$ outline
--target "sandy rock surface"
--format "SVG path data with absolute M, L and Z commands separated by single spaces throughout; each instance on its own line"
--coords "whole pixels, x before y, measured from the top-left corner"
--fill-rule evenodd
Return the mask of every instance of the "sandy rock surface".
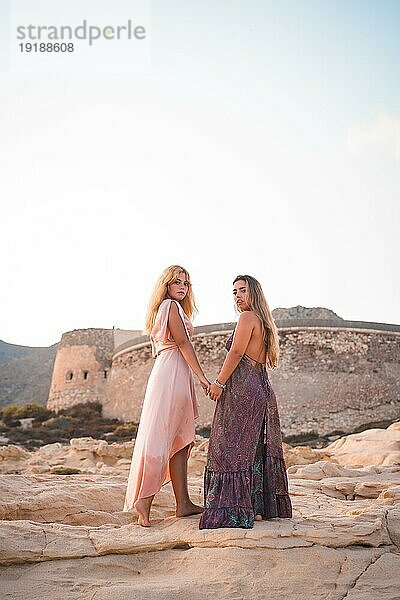
M 73 439 L 69 445 L 51 444 L 31 453 L 14 446 L 0 447 L 0 569 L 2 597 L 15 600 L 72 599 L 92 600 L 153 599 L 242 598 L 359 600 L 400 599 L 400 494 L 399 425 L 395 424 L 385 430 L 373 430 L 340 439 L 322 450 L 284 445 L 294 514 L 292 519 L 275 519 L 259 522 L 250 530 L 236 529 L 198 530 L 198 517 L 175 518 L 171 484 L 167 484 L 156 497 L 152 514 L 153 527 L 146 529 L 138 527 L 135 514 L 122 512 L 123 502 L 133 443 L 111 444 L 89 438 Z M 194 501 L 201 502 L 203 473 L 208 443 L 199 437 L 190 459 L 190 492 Z M 80 468 L 80 475 L 55 475 L 50 472 L 57 466 Z
M 370 429 L 363 432 L 342 437 L 335 441 L 323 450 L 329 456 L 333 457 L 339 464 L 344 465 L 400 465 L 400 422 L 395 422 L 386 429 Z
M 81 473 L 100 473 L 108 475 L 117 475 L 125 470 L 129 470 L 134 443 L 133 441 L 109 444 L 104 440 L 97 440 L 90 438 L 72 438 L 69 445 L 63 445 L 58 442 L 46 445 L 33 452 L 29 452 L 14 445 L 0 447 L 0 474 L 9 473 L 47 473 L 59 467 L 65 467 L 79 469 Z

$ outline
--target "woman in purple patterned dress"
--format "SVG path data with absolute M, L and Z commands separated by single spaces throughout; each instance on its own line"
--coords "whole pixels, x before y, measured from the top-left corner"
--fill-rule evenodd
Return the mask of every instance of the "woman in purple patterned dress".
M 252 528 L 255 520 L 267 519 L 276 517 L 289 518 L 293 515 L 288 489 L 288 482 L 282 448 L 280 424 L 275 395 L 270 383 L 266 367 L 274 368 L 278 367 L 279 347 L 277 329 L 260 284 L 254 277 L 241 275 L 234 279 L 233 295 L 240 315 L 237 327 L 226 343 L 228 353 L 216 381 L 212 384 L 209 394 L 212 399 L 217 401 L 209 444 L 208 457 L 204 479 L 205 508 L 200 520 L 199 529 L 210 529 L 224 527 Z

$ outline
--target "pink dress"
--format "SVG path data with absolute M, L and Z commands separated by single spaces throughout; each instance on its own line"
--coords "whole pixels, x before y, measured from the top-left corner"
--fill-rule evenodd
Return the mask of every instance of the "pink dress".
M 194 419 L 198 417 L 198 409 L 192 372 L 172 337 L 168 327 L 169 310 L 172 302 L 176 302 L 189 339 L 193 334 L 192 323 L 181 307 L 180 303 L 166 298 L 160 305 L 151 334 L 151 339 L 153 356 L 156 360 L 148 380 L 140 421 L 133 453 L 123 511 L 130 511 L 137 499 L 151 496 L 158 492 L 163 484 L 170 480 L 169 467 L 169 459 L 177 452 L 186 446 L 192 447 L 195 437 L 195 426 Z

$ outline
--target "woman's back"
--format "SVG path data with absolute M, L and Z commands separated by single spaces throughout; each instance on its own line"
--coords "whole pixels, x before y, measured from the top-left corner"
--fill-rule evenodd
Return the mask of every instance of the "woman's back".
M 261 321 L 257 314 L 253 311 L 247 311 L 254 316 L 254 327 L 247 347 L 245 352 L 246 356 L 252 360 L 252 361 L 265 364 L 267 355 L 266 350 Z

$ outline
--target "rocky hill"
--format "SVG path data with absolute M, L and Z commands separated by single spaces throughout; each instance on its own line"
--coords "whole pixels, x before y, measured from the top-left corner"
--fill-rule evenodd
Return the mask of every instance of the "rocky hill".
M 21 404 L 33 402 L 46 405 L 57 348 L 57 344 L 47 348 L 41 347 L 30 347 L 10 344 L 0 340 L 0 407 L 10 404 Z
M 329 309 L 321 307 L 316 307 L 308 308 L 299 305 L 295 307 L 285 308 L 277 308 L 272 311 L 275 321 L 283 321 L 289 319 L 306 319 L 335 321 L 333 322 L 344 321 L 336 313 Z

